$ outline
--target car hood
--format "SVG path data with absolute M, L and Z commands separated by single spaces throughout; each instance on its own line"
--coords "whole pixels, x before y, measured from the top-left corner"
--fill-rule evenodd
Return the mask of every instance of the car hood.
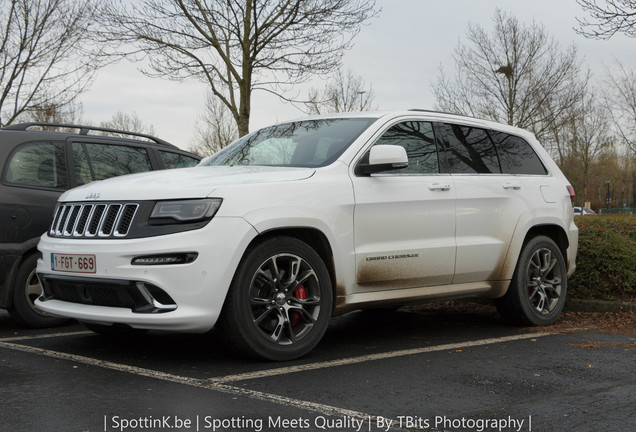
M 94 182 L 69 190 L 60 197 L 60 201 L 128 201 L 185 198 L 200 198 L 208 196 L 221 186 L 294 181 L 309 178 L 315 173 L 314 169 L 302 168 L 225 166 L 200 166 L 200 167 L 164 170 L 121 176 Z

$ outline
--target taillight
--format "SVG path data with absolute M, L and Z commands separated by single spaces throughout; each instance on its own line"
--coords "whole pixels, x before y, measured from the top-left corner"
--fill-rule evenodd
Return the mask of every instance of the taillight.
M 568 185 L 566 186 L 569 193 L 572 205 L 573 207 L 574 205 L 575 197 L 575 193 L 574 188 L 570 185 Z

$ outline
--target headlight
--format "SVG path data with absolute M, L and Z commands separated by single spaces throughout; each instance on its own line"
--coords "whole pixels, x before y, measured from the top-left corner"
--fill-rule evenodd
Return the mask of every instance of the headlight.
M 150 216 L 150 223 L 160 223 L 193 222 L 211 219 L 220 207 L 223 199 L 215 199 L 178 200 L 170 201 L 160 201 L 156 203 Z

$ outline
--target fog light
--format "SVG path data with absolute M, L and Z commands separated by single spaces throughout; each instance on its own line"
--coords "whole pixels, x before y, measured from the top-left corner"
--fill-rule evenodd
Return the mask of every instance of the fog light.
M 153 255 L 141 256 L 133 258 L 130 265 L 164 265 L 187 264 L 194 262 L 199 255 L 196 253 L 180 253 L 176 254 L 171 254 Z

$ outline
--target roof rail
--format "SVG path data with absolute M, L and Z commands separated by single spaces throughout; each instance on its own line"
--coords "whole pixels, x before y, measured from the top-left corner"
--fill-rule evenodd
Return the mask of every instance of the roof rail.
M 104 132 L 123 135 L 127 135 L 133 137 L 139 137 L 147 139 L 158 144 L 165 145 L 172 147 L 177 147 L 172 144 L 159 138 L 146 134 L 101 127 L 79 125 L 44 122 L 29 122 L 25 123 L 14 124 L 1 128 L 7 130 L 20 130 L 25 131 L 33 127 L 49 127 L 73 129 L 79 129 L 78 135 L 88 135 L 90 131 L 95 131 Z
M 412 108 L 407 110 L 409 111 L 424 112 L 436 114 L 449 115 L 475 119 L 480 120 L 485 120 L 480 118 L 464 114 L 440 111 L 424 109 Z

